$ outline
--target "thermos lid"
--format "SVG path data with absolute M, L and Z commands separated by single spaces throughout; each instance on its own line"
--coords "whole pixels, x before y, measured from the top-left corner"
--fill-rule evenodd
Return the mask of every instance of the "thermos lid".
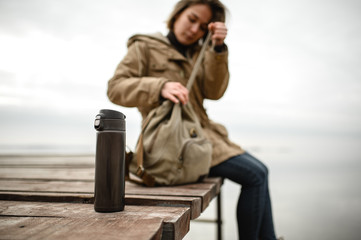
M 106 109 L 102 109 L 97 116 L 100 115 L 100 118 L 103 119 L 124 119 L 126 118 L 124 114 L 120 112 L 114 110 Z
M 96 116 L 94 124 L 94 128 L 99 131 L 106 130 L 114 130 L 125 131 L 125 120 L 126 116 L 122 113 L 117 111 L 106 109 L 102 109 Z

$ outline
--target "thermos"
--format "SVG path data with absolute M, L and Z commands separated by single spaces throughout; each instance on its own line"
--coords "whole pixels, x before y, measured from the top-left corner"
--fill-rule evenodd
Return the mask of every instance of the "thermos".
M 104 109 L 96 115 L 94 126 L 97 131 L 96 136 L 95 176 L 94 207 L 95 211 L 100 212 L 115 212 L 124 210 L 125 181 L 124 177 L 125 173 L 125 146 L 126 138 L 125 115 L 120 112 Z

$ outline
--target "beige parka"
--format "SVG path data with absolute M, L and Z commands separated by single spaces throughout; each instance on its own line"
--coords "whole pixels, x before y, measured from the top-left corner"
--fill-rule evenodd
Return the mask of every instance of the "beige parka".
M 182 83 L 185 87 L 190 75 L 194 64 L 200 50 L 199 46 L 195 47 L 192 58 L 186 58 L 181 54 L 172 46 L 167 38 L 161 34 L 157 33 L 152 35 L 135 35 L 128 40 L 128 52 L 116 69 L 114 76 L 108 81 L 108 96 L 111 102 L 126 107 L 137 107 L 144 119 L 151 110 L 160 105 L 162 100 L 161 95 L 161 90 L 164 84 L 169 81 L 174 81 Z M 203 106 L 204 99 L 209 99 L 216 100 L 222 97 L 228 85 L 229 78 L 228 65 L 228 51 L 217 53 L 210 48 L 206 51 L 205 56 L 197 75 L 189 96 L 192 106 L 199 118 L 205 134 L 207 138 L 211 141 L 213 148 L 211 166 L 214 166 L 233 156 L 241 154 L 244 152 L 240 147 L 229 140 L 227 131 L 225 127 L 210 120 Z

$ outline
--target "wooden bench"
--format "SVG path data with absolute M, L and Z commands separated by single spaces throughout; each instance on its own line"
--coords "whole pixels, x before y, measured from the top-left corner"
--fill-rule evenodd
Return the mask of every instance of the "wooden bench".
M 197 219 L 215 197 L 220 195 L 220 190 L 222 182 L 220 178 L 209 178 L 200 183 L 177 186 L 148 188 L 126 181 L 125 210 L 121 212 L 103 214 L 95 212 L 93 208 L 94 196 L 94 156 L 0 156 L 0 235 L 11 239 L 17 236 L 39 238 L 56 238 L 62 239 L 72 237 L 89 239 L 89 236 L 103 236 L 111 239 L 121 235 L 123 239 L 162 239 L 181 239 L 189 232 L 190 220 Z M 218 197 L 218 214 L 217 218 L 218 230 L 218 239 L 221 239 L 221 228 L 220 197 Z

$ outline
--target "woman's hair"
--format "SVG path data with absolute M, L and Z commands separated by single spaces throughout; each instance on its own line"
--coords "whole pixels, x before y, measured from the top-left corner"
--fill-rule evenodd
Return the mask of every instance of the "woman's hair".
M 209 6 L 211 10 L 212 14 L 211 22 L 215 22 L 216 21 L 221 22 L 225 22 L 226 18 L 226 12 L 227 10 L 225 6 L 218 0 L 180 0 L 175 6 L 169 17 L 167 21 L 167 26 L 169 30 L 173 30 L 174 24 L 176 19 L 184 10 L 193 5 L 200 4 L 205 4 Z

